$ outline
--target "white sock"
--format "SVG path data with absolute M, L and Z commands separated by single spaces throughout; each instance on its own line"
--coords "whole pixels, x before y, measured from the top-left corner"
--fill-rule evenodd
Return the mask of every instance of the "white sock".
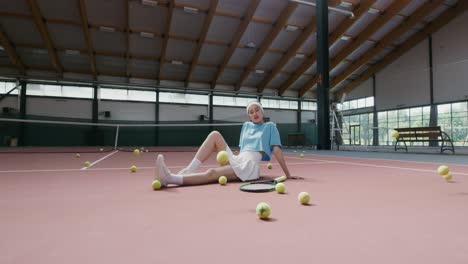
M 188 166 L 180 171 L 179 171 L 178 175 L 184 175 L 193 173 L 200 167 L 201 163 L 201 161 L 196 158 L 194 158 Z
M 165 164 L 164 159 L 162 155 L 159 155 L 156 164 L 156 169 L 160 179 L 163 186 L 167 186 L 169 184 L 183 185 L 183 176 L 176 175 L 172 174 Z

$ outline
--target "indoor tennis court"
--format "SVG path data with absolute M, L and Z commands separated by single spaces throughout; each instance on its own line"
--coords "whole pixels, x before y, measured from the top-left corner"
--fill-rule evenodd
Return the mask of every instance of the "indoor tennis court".
M 468 50 L 467 45 L 468 1 L 460 0 L 306 0 L 113 0 L 101 1 L 79 0 L 24 0 L 0 2 L 0 263 L 307 263 L 468 263 Z

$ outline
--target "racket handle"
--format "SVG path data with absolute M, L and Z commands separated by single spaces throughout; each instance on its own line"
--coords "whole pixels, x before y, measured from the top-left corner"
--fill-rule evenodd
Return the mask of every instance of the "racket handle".
M 276 183 L 285 181 L 287 178 L 286 176 L 282 176 L 275 179 L 275 181 Z

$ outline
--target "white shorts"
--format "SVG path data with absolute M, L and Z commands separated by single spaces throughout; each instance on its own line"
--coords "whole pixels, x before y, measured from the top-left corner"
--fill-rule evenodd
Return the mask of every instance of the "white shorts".
M 260 166 L 259 166 L 262 156 L 260 152 L 241 152 L 237 155 L 234 155 L 228 145 L 226 151 L 229 157 L 229 162 L 237 177 L 243 181 L 256 180 L 260 178 Z

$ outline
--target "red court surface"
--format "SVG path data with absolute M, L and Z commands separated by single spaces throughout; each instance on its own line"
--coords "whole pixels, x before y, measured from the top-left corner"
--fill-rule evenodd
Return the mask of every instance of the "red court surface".
M 436 173 L 439 164 L 434 163 L 341 157 L 306 153 L 304 159 L 293 153 L 285 154 L 291 173 L 305 180 L 286 180 L 287 192 L 284 196 L 274 192 L 261 194 L 240 192 L 238 182 L 221 186 L 217 184 L 189 187 L 173 187 L 156 191 L 151 189 L 156 153 L 144 153 L 137 157 L 130 152 L 105 152 L 101 153 L 82 153 L 81 158 L 75 158 L 74 153 L 34 154 L 0 154 L 0 185 L 0 263 L 50 264 L 55 263 L 139 263 L 339 263 L 380 264 L 385 263 L 468 264 L 468 165 L 449 165 L 454 177 L 453 182 L 447 182 Z M 166 164 L 176 172 L 191 160 L 194 152 L 166 152 Z M 254 207 L 261 201 L 268 202 L 273 210 L 269 221 L 257 219 Z M 283 175 L 279 165 L 273 160 L 273 170 L 268 170 L 262 163 L 262 173 L 267 179 Z M 297 194 L 302 191 L 311 193 L 311 205 L 303 206 L 298 203 Z M 92 162 L 100 160 L 89 168 L 83 169 L 85 160 Z M 130 165 L 137 165 L 137 173 L 129 172 Z M 204 165 L 215 164 L 214 158 Z

